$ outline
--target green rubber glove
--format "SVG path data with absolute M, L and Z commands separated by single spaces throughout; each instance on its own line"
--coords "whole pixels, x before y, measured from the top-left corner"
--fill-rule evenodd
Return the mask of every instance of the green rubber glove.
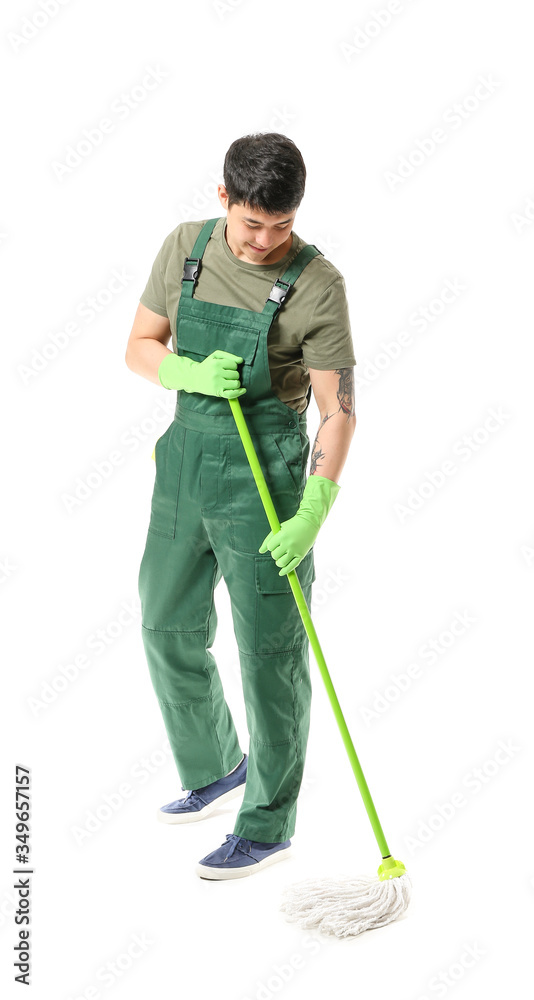
M 308 477 L 301 502 L 295 516 L 281 523 L 279 532 L 271 531 L 264 540 L 258 552 L 263 553 L 269 550 L 278 567 L 281 567 L 279 575 L 284 576 L 296 568 L 313 545 L 341 487 L 332 480 L 314 474 Z
M 246 392 L 245 388 L 241 387 L 237 367 L 244 359 L 222 350 L 216 350 L 201 362 L 196 362 L 189 358 L 170 352 L 163 359 L 158 368 L 158 379 L 165 388 L 195 392 L 232 399 Z

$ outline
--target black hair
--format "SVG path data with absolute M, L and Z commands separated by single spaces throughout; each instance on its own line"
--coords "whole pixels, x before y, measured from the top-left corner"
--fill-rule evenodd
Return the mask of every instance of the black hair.
M 245 204 L 256 210 L 272 215 L 288 213 L 296 209 L 303 198 L 306 178 L 306 170 L 303 158 L 295 143 L 285 135 L 277 133 L 255 133 L 236 139 L 229 148 L 225 156 L 223 172 L 225 186 L 229 196 L 228 209 L 234 204 Z

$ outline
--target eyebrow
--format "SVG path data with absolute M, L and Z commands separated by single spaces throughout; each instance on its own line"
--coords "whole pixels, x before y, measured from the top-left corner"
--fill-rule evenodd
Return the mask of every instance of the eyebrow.
M 249 217 L 244 217 L 244 221 L 250 222 L 256 224 L 260 224 L 258 220 L 253 219 Z M 291 218 L 290 218 L 280 223 L 275 224 L 277 225 L 285 225 L 291 221 Z

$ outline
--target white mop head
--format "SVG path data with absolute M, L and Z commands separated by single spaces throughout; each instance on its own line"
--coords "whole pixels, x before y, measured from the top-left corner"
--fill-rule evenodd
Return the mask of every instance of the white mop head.
M 280 910 L 286 913 L 289 920 L 296 920 L 302 928 L 315 928 L 324 933 L 343 937 L 354 936 L 364 931 L 383 926 L 401 916 L 408 906 L 411 895 L 411 882 L 407 874 L 381 881 L 377 876 L 326 878 L 315 880 L 308 880 L 286 887 Z

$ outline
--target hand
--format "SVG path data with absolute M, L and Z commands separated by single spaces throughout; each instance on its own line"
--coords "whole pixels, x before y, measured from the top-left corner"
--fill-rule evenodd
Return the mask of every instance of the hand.
M 199 392 L 204 394 L 229 398 L 235 398 L 245 393 L 246 389 L 241 387 L 237 365 L 244 359 L 222 350 L 217 350 L 200 363 L 192 363 L 197 366 L 191 369 L 190 376 L 192 387 L 186 390 Z
M 247 391 L 241 386 L 237 366 L 244 359 L 222 350 L 216 350 L 201 362 L 196 362 L 186 357 L 169 352 L 160 363 L 158 370 L 159 380 L 164 387 L 170 389 L 182 389 L 187 392 L 197 392 L 229 399 L 238 397 Z
M 271 531 L 264 540 L 258 552 L 263 553 L 269 550 L 277 566 L 281 568 L 279 576 L 286 575 L 297 567 L 313 545 L 319 532 L 320 525 L 308 520 L 298 511 L 293 517 L 281 523 L 280 530 L 276 532 Z
M 280 569 L 280 576 L 286 575 L 297 567 L 313 545 L 340 489 L 339 485 L 332 480 L 313 474 L 308 477 L 301 502 L 295 515 L 281 524 L 279 531 L 268 533 L 258 552 L 263 553 L 269 550 L 276 564 Z

